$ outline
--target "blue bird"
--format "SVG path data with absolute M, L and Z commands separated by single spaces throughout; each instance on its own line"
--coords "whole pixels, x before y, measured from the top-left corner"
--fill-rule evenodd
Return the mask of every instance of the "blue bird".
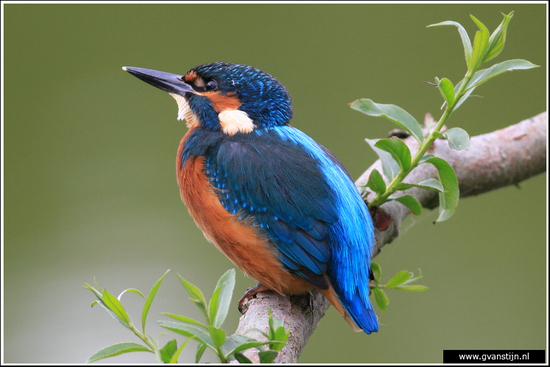
M 290 97 L 286 89 L 273 76 L 250 66 L 221 62 L 215 62 L 196 67 L 181 75 L 134 67 L 122 67 L 125 71 L 171 95 L 178 103 L 178 120 L 185 120 L 189 129 L 181 141 L 177 154 L 176 168 L 181 197 L 198 227 L 211 242 L 246 274 L 260 282 L 245 297 L 270 289 L 283 295 L 302 294 L 313 288 L 318 289 L 344 317 L 354 330 L 369 333 L 378 331 L 378 321 L 369 299 L 369 273 L 374 241 L 374 229 L 368 209 L 343 164 L 327 149 L 302 132 L 289 124 L 293 114 Z

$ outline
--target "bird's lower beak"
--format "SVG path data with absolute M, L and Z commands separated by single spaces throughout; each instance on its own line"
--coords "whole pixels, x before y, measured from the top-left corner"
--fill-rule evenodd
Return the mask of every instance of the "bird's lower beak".
M 194 89 L 184 81 L 182 76 L 165 72 L 135 67 L 128 67 L 124 66 L 122 69 L 126 71 L 149 84 L 169 93 L 177 94 L 183 96 L 187 93 L 195 93 Z

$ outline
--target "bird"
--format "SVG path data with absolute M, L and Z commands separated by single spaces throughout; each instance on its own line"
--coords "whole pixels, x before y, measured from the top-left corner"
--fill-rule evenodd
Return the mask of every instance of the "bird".
M 344 165 L 326 148 L 298 129 L 290 125 L 293 112 L 290 95 L 285 87 L 273 76 L 252 66 L 223 62 L 214 62 L 194 67 L 185 74 L 175 74 L 143 68 L 124 66 L 123 70 L 151 85 L 170 94 L 178 104 L 178 120 L 185 120 L 188 130 L 180 142 L 176 159 L 176 173 L 181 197 L 191 216 L 206 238 L 247 275 L 260 283 L 248 290 L 240 301 L 261 291 L 272 290 L 284 296 L 303 294 L 314 288 L 321 292 L 342 315 L 354 331 L 363 331 L 368 334 L 379 331 L 378 320 L 370 301 L 369 279 L 372 275 L 370 266 L 374 243 L 374 229 L 368 208 Z

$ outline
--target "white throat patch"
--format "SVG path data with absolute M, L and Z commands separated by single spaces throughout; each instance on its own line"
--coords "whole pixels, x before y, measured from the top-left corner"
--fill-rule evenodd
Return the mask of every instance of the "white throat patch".
M 250 119 L 246 112 L 239 110 L 225 110 L 217 114 L 222 128 L 222 130 L 225 134 L 232 135 L 236 134 L 237 132 L 248 133 L 254 131 L 254 125 L 252 119 Z M 186 124 L 188 128 L 199 127 L 200 125 L 200 121 L 196 115 L 191 109 L 187 101 L 183 96 L 173 93 L 169 93 L 176 101 L 178 105 L 178 113 L 177 120 L 186 120 Z
M 186 120 L 186 124 L 188 128 L 197 127 L 200 125 L 198 118 L 193 112 L 189 106 L 188 102 L 183 96 L 173 93 L 169 93 L 176 101 L 178 105 L 178 115 L 177 120 Z
M 247 114 L 247 113 L 241 110 L 226 110 L 219 113 L 218 116 L 222 129 L 225 134 L 232 135 L 236 134 L 238 132 L 249 133 L 254 130 L 254 125 L 252 120 Z

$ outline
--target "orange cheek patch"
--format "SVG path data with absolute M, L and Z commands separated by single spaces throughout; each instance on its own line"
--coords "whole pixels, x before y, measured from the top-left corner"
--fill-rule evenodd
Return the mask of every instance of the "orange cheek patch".
M 227 110 L 234 110 L 238 109 L 241 105 L 240 101 L 239 101 L 237 96 L 233 93 L 229 93 L 225 95 L 221 95 L 220 92 L 212 92 L 208 93 L 201 94 L 207 97 L 212 101 L 212 105 L 214 109 L 217 113 Z

